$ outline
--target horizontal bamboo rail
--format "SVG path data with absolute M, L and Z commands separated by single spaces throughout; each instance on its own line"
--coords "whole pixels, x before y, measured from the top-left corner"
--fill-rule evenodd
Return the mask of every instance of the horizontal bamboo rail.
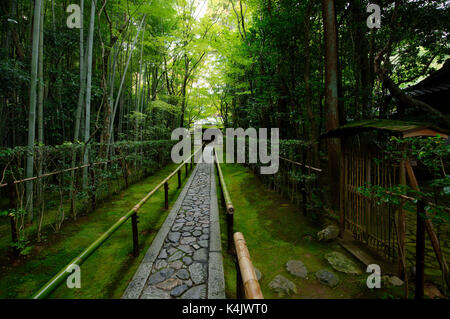
M 219 183 L 221 187 L 221 192 L 223 200 L 225 204 L 226 210 L 226 215 L 228 240 L 227 249 L 229 254 L 234 254 L 233 234 L 234 232 L 234 207 L 232 203 L 231 198 L 227 189 L 225 181 L 216 152 L 214 147 L 214 155 L 218 173 L 219 177 Z
M 114 159 L 102 162 L 93 163 L 75 167 L 70 168 L 58 171 L 47 173 L 41 175 L 14 181 L 13 180 L 12 184 L 19 184 L 21 183 L 39 179 L 59 174 L 76 170 L 92 166 L 105 164 L 119 160 L 123 159 L 121 158 L 116 158 L 118 159 Z M 1 185 L 0 183 L 0 188 L 9 185 L 8 183 L 2 183 Z
M 264 299 L 260 286 L 258 282 L 256 274 L 252 263 L 246 242 L 242 233 L 236 232 L 234 235 L 234 242 L 236 249 L 237 259 L 239 267 L 239 273 L 242 281 L 246 299 Z
M 137 204 L 104 233 L 79 255 L 74 259 L 52 278 L 31 298 L 36 299 L 41 299 L 46 297 L 64 281 L 70 274 L 68 271 L 72 265 L 77 265 L 79 266 L 83 263 L 118 229 L 131 217 L 134 216 L 133 221 L 133 231 L 137 224 L 136 218 L 138 210 L 145 204 L 152 195 L 169 181 L 184 165 L 188 165 L 188 163 L 197 152 L 202 149 L 199 149 L 181 164 L 167 177 L 151 191 Z M 133 237 L 134 249 L 135 253 L 137 248 L 135 240 L 137 233 L 134 231 Z M 165 196 L 167 203 L 167 190 Z
M 279 158 L 285 161 L 292 163 L 296 165 L 303 166 L 307 168 L 318 172 L 322 172 L 322 169 L 310 166 L 305 164 L 290 160 L 291 159 L 284 158 L 280 156 Z

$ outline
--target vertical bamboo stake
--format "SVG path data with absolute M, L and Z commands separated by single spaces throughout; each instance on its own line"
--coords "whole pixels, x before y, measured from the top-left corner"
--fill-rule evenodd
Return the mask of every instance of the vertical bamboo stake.
M 136 212 L 131 216 L 132 220 L 132 227 L 133 245 L 133 256 L 136 257 L 139 255 L 139 249 L 138 230 L 138 217 Z
M 424 220 L 425 216 L 425 204 L 421 199 L 417 203 L 417 211 L 416 246 L 416 272 L 415 295 L 415 299 L 423 299 L 424 291 L 424 269 L 425 239 L 425 224 Z
M 400 277 L 403 278 L 406 276 L 406 262 L 405 239 L 406 227 L 405 216 L 405 212 L 402 207 L 404 203 L 401 203 L 398 216 L 398 222 L 399 246 L 400 251 L 401 249 L 401 254 L 402 258 L 399 271 Z M 400 172 L 399 170 L 400 184 L 402 185 L 406 185 L 406 176 L 405 161 L 403 158 L 400 163 Z
M 178 176 L 178 188 L 181 188 L 181 170 L 178 170 L 177 174 Z M 186 167 L 187 169 L 187 165 L 186 163 Z
M 168 194 L 169 186 L 167 182 L 165 183 L 164 184 L 165 201 L 165 209 L 167 210 L 169 207 Z

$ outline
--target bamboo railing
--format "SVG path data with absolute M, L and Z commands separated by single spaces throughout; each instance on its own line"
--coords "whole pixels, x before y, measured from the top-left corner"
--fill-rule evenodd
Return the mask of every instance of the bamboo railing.
M 239 232 L 234 233 L 234 210 L 230 195 L 227 189 L 226 184 L 215 149 L 214 150 L 214 157 L 218 173 L 221 190 L 222 201 L 225 205 L 226 209 L 226 213 L 228 241 L 228 253 L 236 256 L 236 270 L 237 274 L 236 289 L 236 294 L 238 299 L 264 299 L 250 256 L 243 234 Z
M 234 242 L 236 249 L 237 260 L 238 264 L 237 275 L 237 298 L 242 298 L 244 294 L 246 299 L 264 299 L 250 256 L 246 242 L 243 234 L 237 231 L 234 235 Z
M 84 262 L 104 243 L 131 217 L 132 221 L 133 247 L 133 254 L 136 258 L 139 254 L 138 247 L 138 243 L 137 214 L 139 210 L 160 188 L 164 186 L 165 196 L 165 208 L 168 209 L 168 182 L 176 174 L 178 174 L 178 187 L 181 188 L 181 170 L 183 166 L 186 166 L 186 177 L 189 164 L 190 161 L 192 169 L 192 164 L 191 160 L 201 148 L 200 148 L 180 165 L 151 191 L 137 204 L 104 233 L 79 255 L 68 264 L 42 287 L 32 298 L 35 299 L 41 299 L 46 297 L 62 283 L 70 274 L 69 270 L 74 264 L 79 266 Z

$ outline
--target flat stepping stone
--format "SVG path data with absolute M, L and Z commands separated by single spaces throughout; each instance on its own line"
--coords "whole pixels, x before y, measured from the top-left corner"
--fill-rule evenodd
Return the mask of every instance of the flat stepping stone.
M 195 261 L 199 261 L 206 262 L 208 258 L 208 253 L 207 249 L 203 248 L 196 250 L 193 256 L 193 260 Z
M 201 285 L 192 287 L 183 294 L 181 298 L 184 299 L 202 299 L 206 298 L 206 285 L 204 284 Z
M 190 276 L 189 272 L 185 269 L 179 269 L 181 270 L 177 271 L 176 276 L 179 278 L 183 280 L 186 280 L 190 278 Z
M 193 261 L 191 257 L 187 256 L 184 256 L 182 260 L 184 264 L 188 266 L 192 264 Z
M 316 272 L 316 277 L 319 281 L 319 282 L 332 288 L 338 285 L 339 281 L 335 274 L 327 270 L 323 269 Z
M 297 288 L 295 284 L 283 276 L 282 275 L 278 275 L 269 283 L 269 287 L 276 292 L 281 296 L 285 295 L 289 295 L 293 293 L 297 293 Z
M 305 279 L 307 278 L 308 272 L 306 267 L 301 260 L 289 260 L 286 264 L 286 268 L 288 272 L 294 276 L 299 277 Z
M 171 268 L 165 268 L 155 273 L 149 277 L 149 279 L 148 283 L 151 285 L 155 285 L 159 283 L 164 281 L 170 277 L 171 277 L 174 272 L 175 271 Z
M 189 270 L 193 283 L 197 285 L 202 283 L 206 281 L 206 271 L 204 265 L 200 263 L 195 262 L 189 266 Z
M 183 262 L 179 260 L 176 260 L 176 261 L 169 264 L 170 267 L 177 270 L 181 269 L 183 265 Z
M 168 238 L 171 242 L 175 243 L 178 242 L 181 236 L 181 233 L 179 232 L 171 232 L 168 234 Z
M 185 291 L 189 289 L 189 288 L 185 283 L 174 288 L 170 293 L 171 296 L 174 297 L 178 297 L 182 295 Z
M 334 269 L 340 272 L 346 273 L 349 274 L 361 274 L 361 271 L 359 270 L 357 265 L 343 254 L 339 252 L 334 251 L 326 255 L 325 258 Z
M 182 258 L 185 254 L 184 252 L 180 251 L 176 251 L 175 253 L 171 255 L 168 259 L 168 262 L 171 262 Z
M 163 290 L 169 291 L 178 286 L 182 284 L 182 282 L 180 279 L 176 278 L 170 278 L 162 282 L 157 284 L 156 287 Z
M 208 241 L 206 240 L 201 240 L 197 243 L 202 247 L 204 248 L 208 247 Z

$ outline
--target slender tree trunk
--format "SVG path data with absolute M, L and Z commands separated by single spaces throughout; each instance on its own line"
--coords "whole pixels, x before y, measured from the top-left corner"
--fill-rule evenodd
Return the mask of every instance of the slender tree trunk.
M 26 178 L 30 178 L 33 176 L 34 152 L 35 135 L 36 115 L 36 92 L 38 68 L 39 48 L 39 38 L 41 7 L 41 0 L 35 0 L 34 11 L 32 50 L 31 67 L 30 90 L 29 106 L 28 129 L 28 152 L 26 170 Z M 32 223 L 33 217 L 33 181 L 28 181 L 26 184 L 26 205 L 28 213 L 28 221 Z
M 325 54 L 325 101 L 326 127 L 327 131 L 339 127 L 338 89 L 338 65 L 337 44 L 335 10 L 335 5 L 334 0 L 322 0 L 322 7 L 324 30 Z M 332 201 L 331 203 L 334 208 L 338 208 L 340 198 L 339 194 L 340 164 L 340 159 L 341 147 L 339 139 L 334 138 L 328 140 L 328 165 L 330 181 L 330 188 L 332 192 Z
M 89 31 L 88 44 L 87 72 L 86 96 L 85 109 L 85 132 L 84 141 L 87 145 L 90 137 L 90 124 L 91 102 L 91 94 L 92 66 L 93 44 L 94 33 L 95 19 L 95 2 L 96 1 L 92 0 L 91 5 L 90 27 Z M 86 191 L 88 187 L 88 169 L 87 167 L 83 169 L 83 190 Z M 89 147 L 85 144 L 84 157 L 83 163 L 86 165 L 89 163 Z
M 307 113 L 310 120 L 311 126 L 311 139 L 313 142 L 313 157 L 314 165 L 317 165 L 319 161 L 318 136 L 316 119 L 312 107 L 312 93 L 310 80 L 311 70 L 310 43 L 310 21 L 312 6 L 313 5 L 312 0 L 309 0 L 307 6 L 305 18 L 305 41 L 304 45 L 305 67 L 304 75 L 305 85 L 305 96 Z

